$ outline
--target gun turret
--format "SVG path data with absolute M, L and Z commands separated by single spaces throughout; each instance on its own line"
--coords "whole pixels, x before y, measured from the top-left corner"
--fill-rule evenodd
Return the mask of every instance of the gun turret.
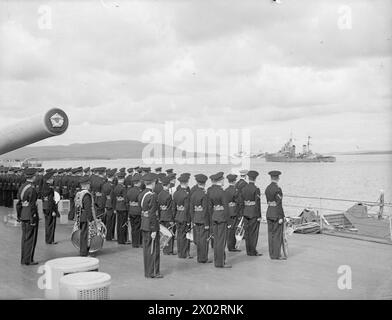
M 61 135 L 67 130 L 69 122 L 68 117 L 64 111 L 58 108 L 52 108 L 43 115 L 37 115 L 13 125 L 0 130 L 0 155 L 14 150 L 39 141 L 54 136 Z

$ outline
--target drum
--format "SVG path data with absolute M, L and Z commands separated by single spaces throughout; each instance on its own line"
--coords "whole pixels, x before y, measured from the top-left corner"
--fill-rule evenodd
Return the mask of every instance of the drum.
M 106 233 L 107 231 L 105 226 L 100 219 L 89 222 L 88 244 L 90 253 L 96 252 L 96 251 L 100 250 L 103 246 L 104 241 L 106 237 Z M 78 249 L 80 249 L 80 232 L 79 225 L 78 221 L 75 221 L 73 229 L 71 236 L 71 240 L 74 246 Z
M 160 248 L 161 250 L 168 245 L 168 244 L 170 240 L 173 236 L 173 232 L 172 231 L 161 224 L 160 225 Z

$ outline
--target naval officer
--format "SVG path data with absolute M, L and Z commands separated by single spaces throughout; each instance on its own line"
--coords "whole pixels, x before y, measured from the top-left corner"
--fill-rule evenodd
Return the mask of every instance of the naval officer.
M 39 219 L 37 205 L 38 194 L 34 185 L 36 176 L 36 168 L 27 168 L 25 171 L 26 182 L 20 187 L 17 196 L 19 200 L 17 206 L 17 218 L 22 224 L 22 239 L 21 264 L 26 265 L 35 265 L 39 263 L 34 261 L 34 253 L 37 240 L 38 226 Z
M 208 196 L 209 208 L 209 212 L 211 216 L 211 221 L 213 230 L 214 244 L 214 261 L 215 267 L 224 268 L 231 268 L 231 265 L 225 264 L 226 256 L 225 251 L 227 236 L 227 229 L 231 227 L 230 222 L 229 211 L 228 206 L 227 197 L 223 188 L 224 179 L 223 172 L 218 173 L 210 176 L 211 181 L 212 179 L 213 185 L 209 189 Z
M 282 200 L 283 196 L 282 189 L 278 186 L 279 178 L 282 172 L 274 170 L 269 172 L 269 174 L 271 177 L 271 183 L 267 187 L 265 191 L 268 207 L 266 215 L 268 227 L 268 232 L 269 254 L 271 259 L 275 259 L 284 260 L 285 258 L 281 256 L 281 249 L 283 241 L 283 231 L 284 213 L 282 205 Z
M 143 238 L 144 273 L 146 278 L 160 278 L 164 277 L 160 273 L 160 242 L 159 219 L 158 204 L 157 195 L 153 192 L 157 175 L 153 173 L 146 173 L 142 178 L 146 187 L 140 195 L 141 217 L 141 227 Z
M 241 196 L 243 203 L 243 216 L 245 220 L 245 239 L 247 255 L 250 256 L 261 256 L 262 254 L 257 252 L 256 248 L 258 240 L 259 232 L 259 227 L 261 219 L 261 211 L 260 190 L 255 184 L 256 179 L 259 174 L 257 171 L 251 170 L 247 174 L 249 182 L 242 188 L 241 192 Z

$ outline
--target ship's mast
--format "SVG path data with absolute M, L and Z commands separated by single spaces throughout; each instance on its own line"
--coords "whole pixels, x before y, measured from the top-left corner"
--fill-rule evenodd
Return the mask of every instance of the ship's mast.
M 307 149 L 308 152 L 310 152 L 310 142 L 311 136 L 308 136 Z

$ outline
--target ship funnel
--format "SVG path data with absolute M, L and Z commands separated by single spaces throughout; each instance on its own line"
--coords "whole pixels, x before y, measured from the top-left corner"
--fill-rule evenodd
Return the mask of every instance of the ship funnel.
M 64 111 L 58 108 L 52 108 L 44 114 L 40 114 L 27 119 L 13 125 L 0 130 L 0 155 L 14 150 L 39 141 L 54 136 L 61 135 L 67 130 L 69 122 L 68 117 Z

